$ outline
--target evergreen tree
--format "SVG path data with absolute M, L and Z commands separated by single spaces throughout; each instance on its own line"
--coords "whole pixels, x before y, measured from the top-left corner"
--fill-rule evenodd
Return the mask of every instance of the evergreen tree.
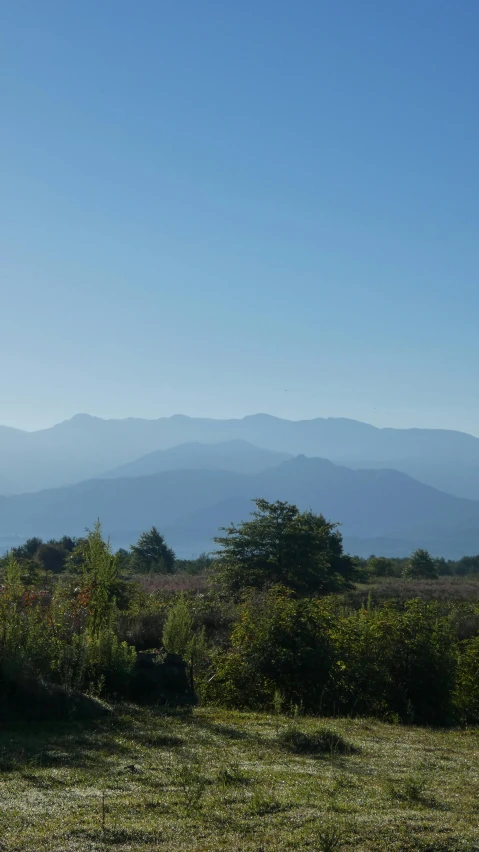
M 172 549 L 168 547 L 163 536 L 162 536 L 154 525 L 148 532 L 142 533 L 137 542 L 131 549 L 132 553 L 132 569 L 138 573 L 173 573 L 175 568 L 175 555 Z

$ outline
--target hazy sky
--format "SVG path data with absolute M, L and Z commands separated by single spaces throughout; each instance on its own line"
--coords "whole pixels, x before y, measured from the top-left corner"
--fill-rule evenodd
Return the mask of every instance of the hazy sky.
M 477 93 L 479 74 L 479 3 L 475 0 L 182 0 L 4 0 L 0 12 L 0 257 L 2 325 L 0 336 L 0 423 L 35 429 L 84 411 L 106 417 L 157 416 L 178 412 L 224 417 L 264 411 L 287 417 L 348 416 L 382 425 L 449 427 L 479 433 L 479 117 Z

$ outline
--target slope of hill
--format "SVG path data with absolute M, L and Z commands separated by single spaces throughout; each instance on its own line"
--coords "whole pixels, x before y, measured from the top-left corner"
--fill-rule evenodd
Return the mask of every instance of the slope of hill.
M 355 551 L 364 552 L 360 542 L 375 539 L 394 542 L 395 551 L 404 542 L 404 553 L 427 540 L 432 550 L 440 554 L 444 542 L 459 556 L 471 549 L 479 551 L 479 503 L 453 497 L 422 484 L 401 473 L 388 470 L 352 470 L 318 458 L 298 457 L 252 476 L 225 471 L 193 470 L 168 471 L 143 477 L 92 480 L 73 486 L 36 493 L 0 498 L 0 536 L 57 536 L 65 533 L 79 535 L 99 517 L 115 544 L 130 544 L 140 531 L 155 524 L 165 532 L 178 552 L 191 554 L 209 545 L 219 526 L 243 519 L 253 507 L 250 501 L 256 497 L 287 500 L 341 522 L 343 535 L 359 542 Z
M 167 450 L 157 450 L 134 461 L 118 467 L 102 475 L 106 478 L 131 477 L 149 475 L 169 470 L 197 469 L 208 470 L 223 470 L 247 474 L 259 472 L 276 466 L 291 457 L 287 454 L 260 448 L 240 439 L 212 444 L 204 444 L 197 442 L 180 445 Z
M 380 429 L 352 420 L 336 418 L 290 421 L 261 414 L 234 420 L 219 420 L 192 418 L 181 415 L 151 421 L 131 418 L 123 420 L 104 420 L 86 415 L 78 415 L 49 429 L 31 433 L 6 428 L 0 429 L 0 494 L 18 493 L 62 485 L 101 475 L 106 471 L 134 461 L 149 453 L 192 442 L 211 443 L 240 440 L 280 453 L 320 456 L 346 465 L 392 467 L 413 473 L 424 482 L 441 485 L 445 490 L 460 496 L 465 495 L 479 499 L 479 439 L 464 433 L 442 430 L 402 429 Z

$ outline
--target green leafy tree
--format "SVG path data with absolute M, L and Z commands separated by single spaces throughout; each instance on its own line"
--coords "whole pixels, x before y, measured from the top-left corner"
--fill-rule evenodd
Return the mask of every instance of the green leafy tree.
M 228 590 L 236 592 L 249 587 L 261 588 L 279 584 L 303 594 L 326 593 L 348 587 L 354 575 L 355 568 L 353 560 L 343 553 L 342 538 L 335 524 L 311 512 L 300 512 L 295 505 L 279 501 L 271 503 L 263 499 L 256 499 L 257 510 L 252 513 L 252 520 L 224 528 L 226 536 L 214 538 L 222 549 L 218 556 L 218 565 L 220 577 Z
M 162 536 L 154 525 L 148 532 L 142 533 L 137 542 L 131 549 L 132 553 L 132 569 L 138 573 L 173 573 L 175 569 L 175 555 L 172 549 L 168 547 L 163 536 Z
M 411 578 L 415 578 L 436 579 L 438 575 L 435 561 L 431 556 L 427 550 L 421 549 L 415 550 L 406 564 L 404 572 L 404 576 Z

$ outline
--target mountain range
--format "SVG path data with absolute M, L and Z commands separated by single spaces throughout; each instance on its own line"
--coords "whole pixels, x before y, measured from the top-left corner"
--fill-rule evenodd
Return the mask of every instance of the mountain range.
M 379 428 L 357 421 L 338 418 L 318 418 L 310 420 L 290 421 L 264 414 L 253 415 L 240 419 L 218 420 L 177 415 L 156 420 L 134 419 L 104 420 L 83 413 L 48 429 L 31 432 L 0 426 L 0 494 L 15 494 L 64 485 L 99 476 L 115 468 L 135 461 L 146 454 L 193 442 L 208 444 L 240 440 L 283 454 L 319 457 L 352 467 L 389 468 L 402 471 L 425 483 L 460 497 L 479 499 L 479 439 L 465 433 L 444 430 Z
M 177 416 L 151 421 L 138 419 L 106 420 L 81 414 L 54 427 L 31 433 L 0 426 L 0 540 L 0 544 L 38 534 L 45 538 L 66 534 L 79 535 L 99 517 L 115 545 L 130 545 L 144 529 L 156 524 L 182 557 L 210 549 L 218 527 L 244 519 L 252 509 L 252 498 L 284 499 L 326 515 L 331 520 L 341 522 L 346 548 L 359 554 L 403 555 L 418 546 L 428 547 L 435 554 L 455 557 L 479 551 L 479 439 L 468 434 L 444 430 L 382 429 L 351 420 L 329 418 L 304 421 L 291 421 L 260 414 L 236 420 L 214 420 Z

